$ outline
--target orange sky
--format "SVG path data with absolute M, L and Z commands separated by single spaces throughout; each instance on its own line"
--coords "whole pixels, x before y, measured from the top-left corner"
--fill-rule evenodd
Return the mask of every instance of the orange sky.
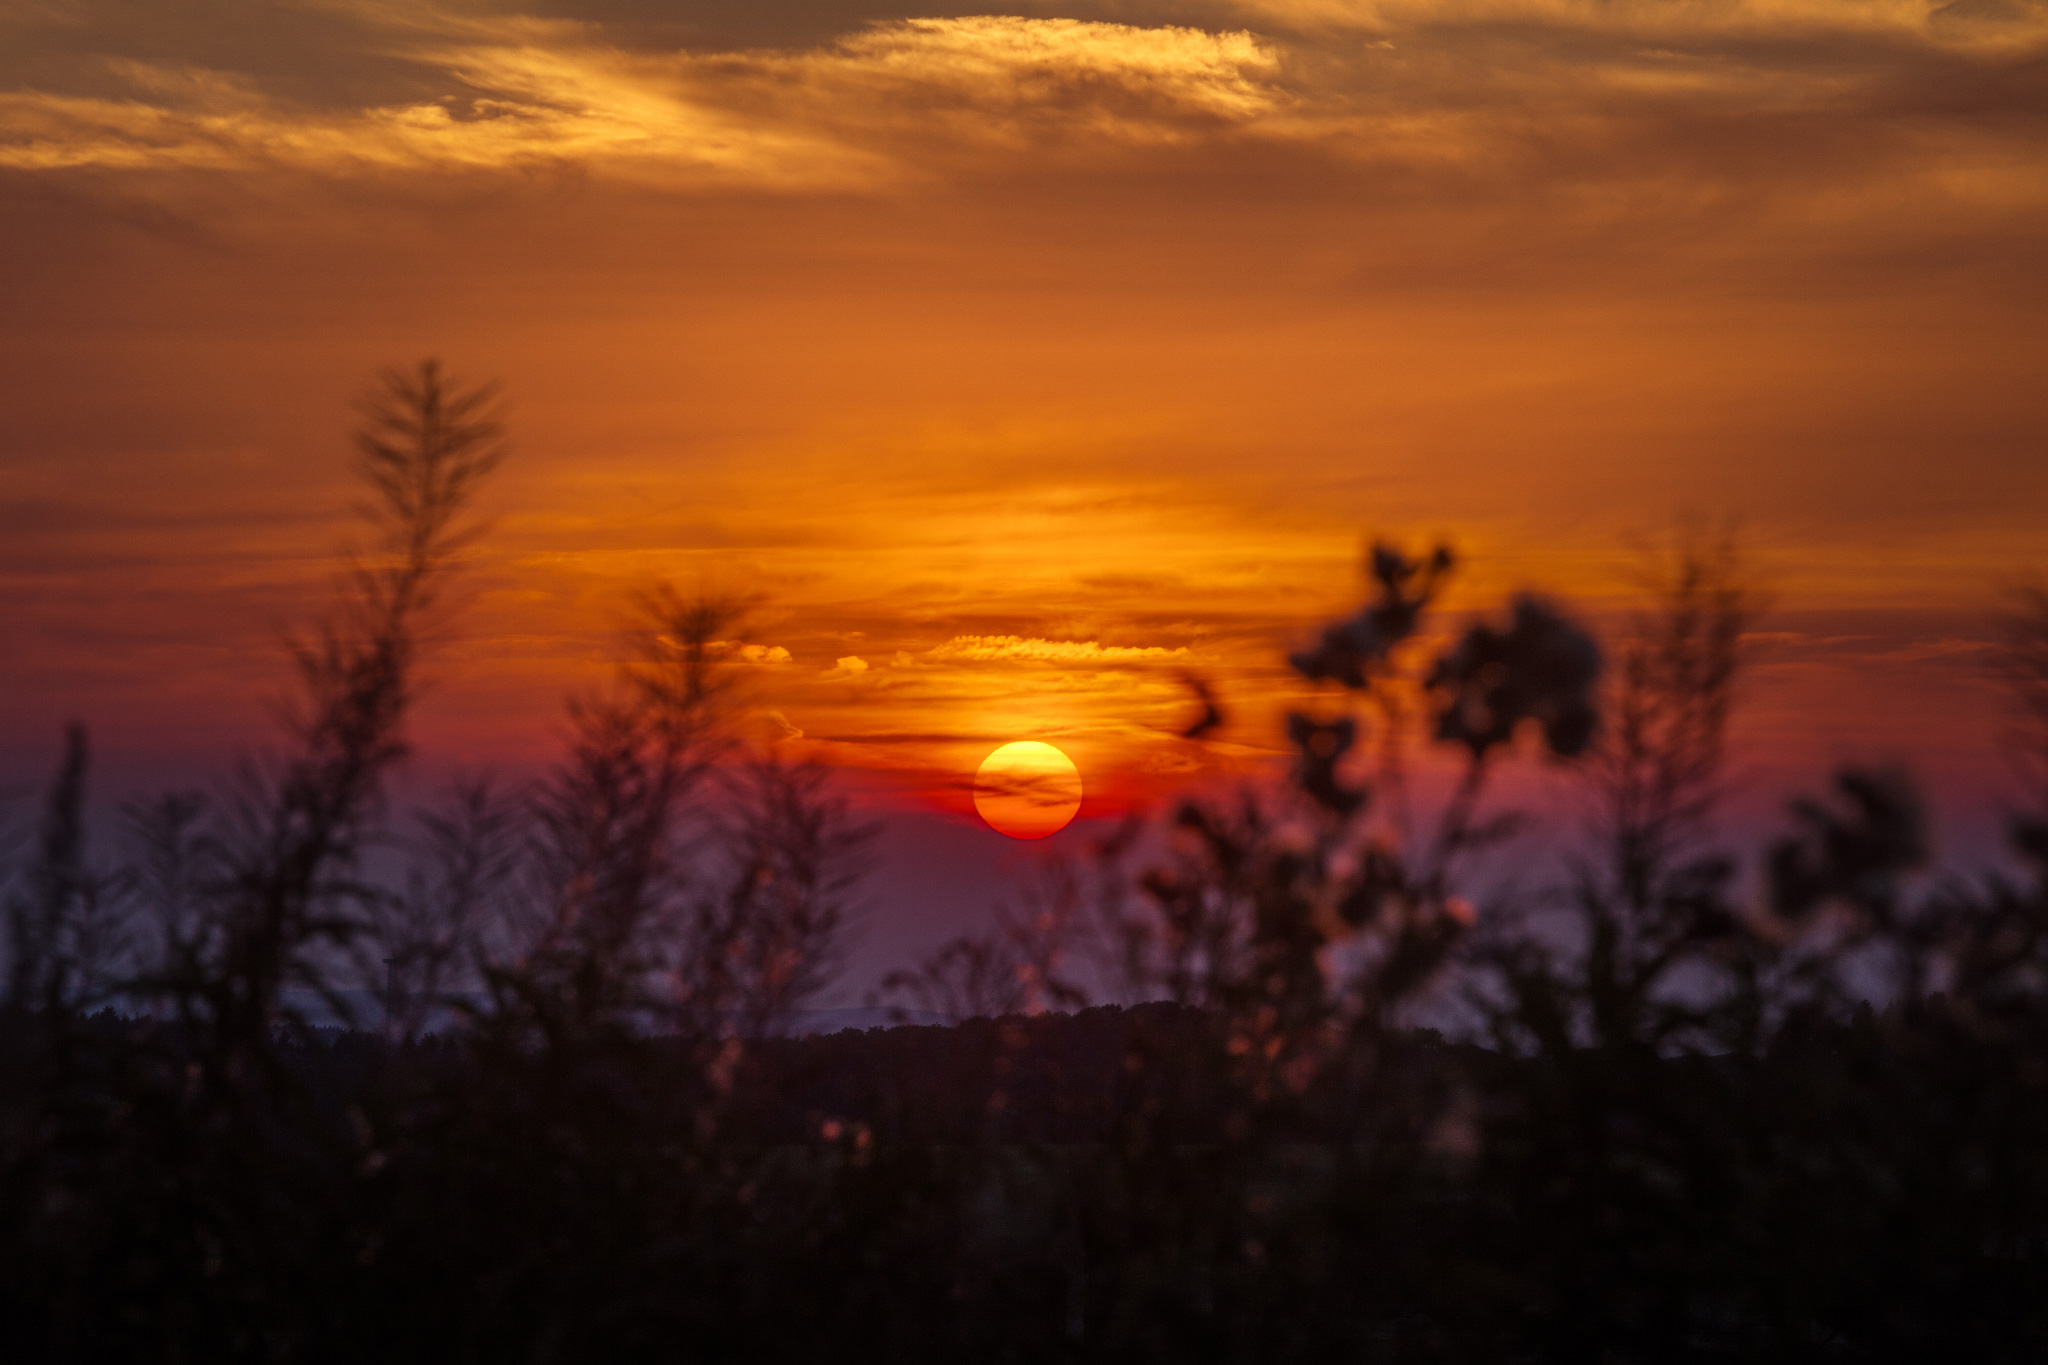
M 1689 515 L 1738 520 L 1777 605 L 1745 735 L 1764 768 L 1903 755 L 1955 790 L 1995 785 L 1994 712 L 1981 664 L 1998 586 L 2048 563 L 2048 8 L 2034 0 L 1206 0 L 877 10 L 843 3 L 181 4 L 15 3 L 0 16 L 0 573 L 8 694 L 0 756 L 39 770 L 68 715 L 155 775 L 260 733 L 279 680 L 276 628 L 305 613 L 347 532 L 346 404 L 379 365 L 430 355 L 508 386 L 518 453 L 494 491 L 472 610 L 419 721 L 422 742 L 443 758 L 525 765 L 548 753 L 563 692 L 602 678 L 625 596 L 660 575 L 760 592 L 759 725 L 901 800 L 965 811 L 967 776 L 997 742 L 1047 738 L 1074 754 L 1099 812 L 1275 750 L 1285 644 L 1353 597 L 1361 538 L 1451 536 L 1471 557 L 1452 605 L 1479 608 L 1526 584 L 1619 606 L 1631 540 Z M 1215 676 L 1243 705 L 1216 746 L 1174 741 L 1183 668 Z

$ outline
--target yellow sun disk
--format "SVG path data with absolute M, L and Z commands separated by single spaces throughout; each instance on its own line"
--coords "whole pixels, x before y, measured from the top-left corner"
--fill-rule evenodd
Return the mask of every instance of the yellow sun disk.
M 975 776 L 974 798 L 977 811 L 993 829 L 1015 839 L 1044 838 L 1065 827 L 1078 811 L 1084 790 L 1079 771 L 1067 754 L 1050 744 L 1034 741 L 1019 741 L 1003 745 L 987 756 Z

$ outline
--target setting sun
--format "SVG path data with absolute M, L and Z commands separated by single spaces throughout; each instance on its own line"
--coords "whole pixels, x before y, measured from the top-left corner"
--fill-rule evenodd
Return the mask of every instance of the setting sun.
M 1039 839 L 1058 832 L 1070 822 L 1079 808 L 1083 793 L 1082 779 L 1074 762 L 1057 747 L 1039 741 L 1019 741 L 1000 746 L 983 761 L 976 775 L 974 791 L 975 807 L 992 829 L 1016 839 Z

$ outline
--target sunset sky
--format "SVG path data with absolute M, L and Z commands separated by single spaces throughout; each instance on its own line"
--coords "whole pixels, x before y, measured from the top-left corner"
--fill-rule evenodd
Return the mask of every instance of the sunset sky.
M 1485 609 L 1524 585 L 1559 592 L 1596 617 L 1627 606 L 1631 545 L 1691 518 L 1737 523 L 1772 600 L 1742 737 L 1768 790 L 1843 757 L 1909 759 L 1961 810 L 1996 803 L 1998 715 L 1983 663 L 2000 590 L 2048 560 L 2048 6 L 2036 0 L 1089 0 L 883 8 L 885 0 L 600 0 L 586 4 L 19 0 L 0 9 L 0 565 L 9 783 L 40 781 L 66 717 L 87 719 L 116 781 L 185 783 L 266 734 L 282 629 L 312 609 L 349 530 L 348 408 L 381 366 L 436 354 L 461 376 L 504 382 L 517 454 L 490 493 L 470 605 L 415 728 L 425 762 L 530 768 L 553 750 L 563 695 L 604 678 L 627 597 L 655 578 L 759 594 L 756 729 L 837 767 L 876 809 L 930 813 L 934 840 L 976 836 L 966 782 L 997 743 L 1048 739 L 1077 760 L 1097 815 L 1276 754 L 1286 646 L 1356 596 L 1363 538 L 1452 539 L 1468 557 L 1451 606 Z M 1237 709 L 1212 744 L 1181 742 L 1187 669 L 1212 677 Z

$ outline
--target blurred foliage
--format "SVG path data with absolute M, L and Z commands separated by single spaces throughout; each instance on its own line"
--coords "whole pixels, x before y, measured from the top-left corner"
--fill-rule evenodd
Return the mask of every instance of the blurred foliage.
M 658 590 L 641 599 L 618 686 L 573 703 L 566 756 L 531 790 L 468 783 L 408 821 L 386 808 L 423 653 L 445 629 L 475 489 L 504 454 L 491 392 L 455 386 L 432 364 L 388 376 L 359 442 L 379 541 L 338 579 L 334 608 L 294 645 L 301 685 L 286 753 L 222 797 L 178 792 L 127 809 L 110 862 L 97 862 L 86 821 L 87 735 L 74 728 L 33 835 L 16 841 L 4 888 L 6 993 L 0 1012 L 0 1343 L 10 1360 L 1527 1360 L 2039 1360 L 2048 1338 L 2048 817 L 2042 667 L 2048 600 L 2022 595 L 2007 664 L 2031 803 L 2014 814 L 2012 870 L 1970 878 L 1930 873 L 1923 807 L 1905 774 L 1845 772 L 1753 858 L 1721 846 L 1712 825 L 1755 596 L 1730 545 L 1694 537 L 1651 563 L 1650 608 L 1602 647 L 1557 606 L 1528 596 L 1437 649 L 1430 615 L 1455 556 L 1373 547 L 1367 604 L 1290 661 L 1322 699 L 1287 722 L 1298 760 L 1286 781 L 1173 811 L 1163 846 L 1127 826 L 1082 863 L 1048 864 L 994 925 L 889 978 L 889 997 L 961 1023 L 783 1038 L 792 1011 L 832 977 L 857 900 L 864 837 L 819 772 L 745 751 L 732 732 L 746 604 Z M 1552 762 L 1582 796 L 1583 830 L 1532 854 L 1521 813 L 1493 804 L 1494 774 L 1520 761 Z M 1455 785 L 1425 802 L 1410 775 L 1425 748 L 1455 757 Z M 1222 698 L 1198 677 L 1191 745 L 1226 723 Z M 1460 1020 L 1453 1039 L 1416 1025 L 1428 1010 Z M 408 855 L 399 875 L 371 875 L 394 842 Z M 1522 877 L 1488 879 L 1511 840 Z

